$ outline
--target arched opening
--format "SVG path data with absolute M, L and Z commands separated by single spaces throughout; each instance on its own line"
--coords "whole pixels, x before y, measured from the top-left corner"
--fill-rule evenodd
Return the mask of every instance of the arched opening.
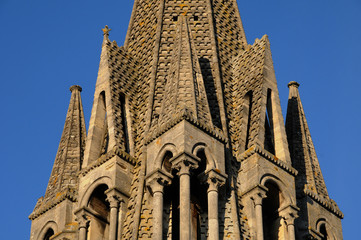
M 91 221 L 90 222 L 87 240 L 108 239 L 109 225 L 109 215 L 110 209 L 109 204 L 106 199 L 107 197 L 105 193 L 108 189 L 107 185 L 103 184 L 95 188 L 95 189 L 89 199 L 88 206 L 92 211 Z
M 165 187 L 164 191 L 164 195 L 163 224 L 163 239 L 167 239 L 178 240 L 179 238 L 179 217 L 180 219 L 179 210 L 179 179 L 176 177 L 174 177 L 170 186 Z M 172 169 L 172 165 L 169 160 L 173 157 L 173 152 L 168 151 L 163 155 L 162 165 L 162 169 L 164 169 L 168 172 L 174 176 L 178 176 L 176 174 Z
M 193 174 L 191 176 L 191 185 L 190 183 L 191 189 L 191 240 L 200 240 L 202 235 L 205 236 L 207 232 L 207 221 L 208 211 L 207 190 L 207 185 L 203 183 L 199 178 L 206 171 L 207 167 L 207 160 L 206 155 L 204 149 L 199 149 L 196 155 L 200 160 L 198 168 L 194 170 Z
M 49 228 L 45 234 L 43 240 L 50 240 L 50 239 L 54 234 L 54 230 L 50 228 Z
M 164 156 L 163 159 L 162 164 L 162 168 L 169 172 L 173 171 L 171 170 L 172 164 L 171 166 L 170 160 L 173 156 L 173 153 L 169 151 L 167 151 Z
M 320 229 L 319 231 L 322 235 L 322 236 L 321 240 L 327 240 L 328 238 L 327 229 L 326 231 L 326 226 L 324 223 L 320 225 Z
M 202 149 L 197 152 L 197 156 L 201 159 L 198 169 L 194 170 L 191 176 L 190 182 L 191 190 L 190 188 L 191 198 L 191 236 L 190 240 L 197 240 L 201 239 L 201 236 L 206 236 L 207 230 L 207 213 L 208 209 L 207 200 L 207 186 L 201 183 L 199 176 L 206 171 L 207 161 L 204 149 Z M 165 187 L 164 192 L 163 228 L 163 239 L 179 240 L 180 234 L 180 184 L 179 177 L 176 170 L 172 170 L 171 164 L 169 161 L 173 156 L 172 152 L 168 152 L 164 155 L 162 167 L 173 175 L 172 184 L 169 186 Z
M 272 103 L 271 99 L 272 93 L 271 89 L 268 89 L 267 94 L 267 100 L 265 118 L 265 125 L 264 127 L 265 131 L 264 144 L 264 148 L 268 151 L 273 154 L 275 154 L 274 134 L 274 128 L 272 110 Z
M 280 206 L 280 191 L 277 185 L 270 181 L 265 184 L 265 187 L 268 189 L 266 198 L 263 199 L 262 208 L 263 218 L 264 240 L 271 240 L 280 239 L 281 233 L 281 218 L 278 211 Z

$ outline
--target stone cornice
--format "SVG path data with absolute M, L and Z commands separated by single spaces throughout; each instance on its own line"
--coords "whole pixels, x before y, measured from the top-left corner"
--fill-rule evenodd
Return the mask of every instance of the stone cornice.
M 111 150 L 107 152 L 107 153 L 103 155 L 95 161 L 89 165 L 80 172 L 81 175 L 84 176 L 92 170 L 99 167 L 108 161 L 115 156 L 117 156 L 134 166 L 136 165 L 136 160 L 131 156 L 119 147 L 117 146 L 116 146 Z
M 155 129 L 152 134 L 151 134 L 146 138 L 145 143 L 146 145 L 153 141 L 160 136 L 184 120 L 185 120 L 196 127 L 202 130 L 209 135 L 215 138 L 223 143 L 227 143 L 227 139 L 224 136 L 223 131 L 215 127 L 211 127 L 204 123 L 194 118 L 191 114 L 187 114 L 187 112 L 182 112 L 175 116 L 172 121 L 166 123 Z
M 344 214 L 340 211 L 337 205 L 330 199 L 326 199 L 322 197 L 319 196 L 319 195 L 308 189 L 307 190 L 307 185 L 304 190 L 305 195 L 308 196 L 322 206 L 333 213 L 337 216 L 342 219 L 344 218 Z
M 41 205 L 36 207 L 32 214 L 29 217 L 30 220 L 33 220 L 37 218 L 58 205 L 67 199 L 71 201 L 72 202 L 77 202 L 77 196 L 78 194 L 76 190 L 74 189 L 69 188 L 62 192 L 57 193 L 55 197 L 43 203 L 44 202 L 38 202 L 37 206 L 39 204 Z
M 274 155 L 270 153 L 264 149 L 258 146 L 253 146 L 250 148 L 241 155 L 240 160 L 242 162 L 249 158 L 251 156 L 255 154 L 258 154 L 271 162 L 282 169 L 294 176 L 297 176 L 298 172 L 298 171 L 289 164 L 281 160 L 280 160 Z

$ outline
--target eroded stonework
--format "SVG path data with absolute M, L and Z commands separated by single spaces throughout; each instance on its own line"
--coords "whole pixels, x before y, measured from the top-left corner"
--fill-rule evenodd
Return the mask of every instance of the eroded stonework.
M 341 212 L 328 194 L 318 161 L 298 91 L 299 83 L 291 82 L 286 124 L 283 119 L 269 41 L 266 35 L 251 45 L 247 43 L 236 0 L 135 0 L 125 44 L 121 47 L 109 40 L 110 29 L 106 26 L 103 30 L 104 37 L 89 129 L 86 133 L 79 86 L 70 87 L 72 93 L 63 133 L 45 196 L 39 199 L 30 217 L 32 221 L 31 240 L 53 240 L 180 239 L 184 240 L 255 239 L 342 239 Z

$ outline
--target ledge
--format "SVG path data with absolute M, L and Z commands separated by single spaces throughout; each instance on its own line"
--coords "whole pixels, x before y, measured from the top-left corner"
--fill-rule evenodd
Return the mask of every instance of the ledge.
M 255 154 L 259 154 L 260 155 L 271 162 L 287 172 L 294 176 L 297 176 L 298 172 L 298 171 L 289 164 L 285 162 L 280 160 L 274 155 L 270 153 L 264 149 L 258 146 L 253 146 L 250 148 L 241 155 L 240 160 L 242 162 L 249 158 L 251 156 Z
M 342 219 L 344 218 L 344 214 L 340 211 L 337 205 L 330 199 L 326 199 L 322 197 L 310 190 L 305 187 L 304 191 L 305 195 L 309 196 L 311 198 L 325 208 L 333 213 L 337 216 Z
M 40 207 L 39 205 L 38 209 L 34 210 L 29 217 L 30 220 L 33 220 L 37 218 L 53 208 L 61 203 L 67 199 L 71 201 L 72 202 L 77 202 L 77 196 L 78 194 L 76 190 L 68 188 L 63 192 L 61 192 L 57 193 L 55 197 L 50 200 L 45 202 L 41 202 L 37 203 L 37 205 L 40 204 Z M 37 206 L 35 207 L 36 209 L 37 207 Z
M 213 127 L 208 126 L 206 123 L 201 122 L 186 112 L 183 112 L 175 116 L 173 120 L 165 124 L 162 124 L 160 127 L 156 128 L 153 134 L 151 134 L 146 138 L 145 143 L 147 145 L 166 132 L 170 129 L 172 128 L 182 121 L 185 120 L 195 126 L 202 130 L 211 136 L 215 138 L 223 143 L 227 143 L 227 139 L 224 136 L 222 131 L 220 129 Z
M 81 175 L 84 176 L 92 170 L 99 167 L 108 161 L 115 156 L 117 156 L 134 166 L 136 165 L 136 161 L 134 158 L 124 151 L 117 146 L 116 146 L 111 150 L 107 152 L 107 153 L 103 155 L 80 172 Z

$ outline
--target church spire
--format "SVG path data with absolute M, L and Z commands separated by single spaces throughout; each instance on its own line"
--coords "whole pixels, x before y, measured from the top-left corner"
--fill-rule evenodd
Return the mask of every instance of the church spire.
M 306 119 L 304 110 L 301 101 L 298 89 L 299 83 L 293 81 L 288 84 L 289 90 L 289 96 L 287 113 L 286 126 L 287 134 L 291 157 L 293 165 L 299 172 L 296 181 L 296 185 L 299 191 L 299 192 L 310 191 L 317 195 L 327 199 L 329 198 L 325 183 L 323 178 L 314 146 Z
M 70 88 L 71 93 L 71 98 L 62 135 L 52 171 L 44 199 L 45 201 L 49 200 L 69 188 L 76 188 L 78 180 L 77 172 L 80 170 L 82 161 L 86 135 L 86 130 L 80 92 L 83 90 L 80 86 L 75 85 Z
M 161 126 L 166 123 L 173 120 L 181 115 L 184 115 L 195 121 L 205 124 L 212 129 L 213 127 L 212 120 L 202 75 L 200 66 L 186 18 L 181 16 L 178 24 L 176 50 L 175 50 L 171 64 L 169 75 L 165 88 L 165 93 L 159 118 L 158 124 Z

